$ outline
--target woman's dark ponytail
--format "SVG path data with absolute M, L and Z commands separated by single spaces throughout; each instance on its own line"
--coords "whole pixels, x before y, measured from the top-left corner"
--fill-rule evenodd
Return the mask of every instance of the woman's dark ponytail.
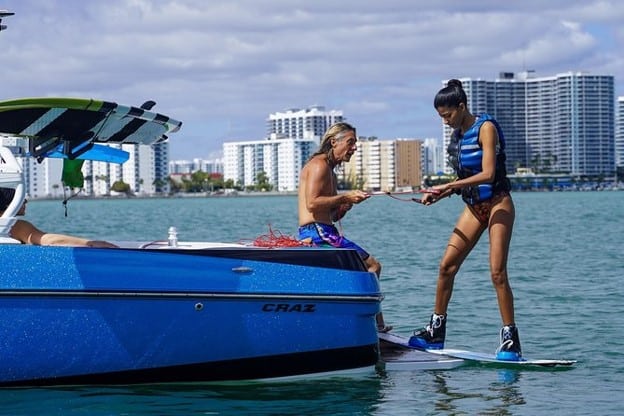
M 434 108 L 444 107 L 457 108 L 462 102 L 467 107 L 467 97 L 460 80 L 452 79 L 446 82 L 448 84 L 437 93 L 434 99 Z

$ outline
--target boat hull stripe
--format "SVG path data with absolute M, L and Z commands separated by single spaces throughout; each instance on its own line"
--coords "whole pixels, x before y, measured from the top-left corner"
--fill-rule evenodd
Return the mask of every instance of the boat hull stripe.
M 300 300 L 333 301 L 341 302 L 345 301 L 356 302 L 378 302 L 382 300 L 383 295 L 338 295 L 298 294 L 242 293 L 220 293 L 198 292 L 165 292 L 119 291 L 70 291 L 56 290 L 52 291 L 30 290 L 0 290 L 0 297 L 109 297 L 126 298 L 130 297 L 145 298 L 184 298 L 221 299 L 280 300 Z

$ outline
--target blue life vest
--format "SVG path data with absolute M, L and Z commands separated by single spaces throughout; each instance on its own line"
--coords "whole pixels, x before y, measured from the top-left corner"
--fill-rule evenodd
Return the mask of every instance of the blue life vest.
M 496 128 L 498 136 L 498 143 L 496 147 L 496 168 L 494 182 L 465 187 L 461 189 L 462 198 L 466 203 L 472 205 L 490 199 L 497 191 L 509 191 L 511 187 L 506 172 L 505 164 L 506 156 L 504 151 L 505 147 L 505 142 L 502 130 L 494 118 L 487 114 L 478 115 L 474 124 L 462 136 L 460 130 L 456 129 L 453 133 L 447 150 L 449 157 L 449 162 L 460 179 L 472 176 L 482 171 L 483 151 L 478 141 L 480 128 L 486 120 L 492 122 Z

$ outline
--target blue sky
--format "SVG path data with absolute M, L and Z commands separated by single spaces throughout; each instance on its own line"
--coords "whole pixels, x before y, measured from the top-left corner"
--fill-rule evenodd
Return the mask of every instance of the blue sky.
M 442 127 L 431 103 L 443 79 L 463 76 L 493 80 L 500 71 L 535 70 L 538 77 L 573 71 L 616 76 L 616 95 L 624 95 L 624 1 L 525 0 L 521 1 L 477 0 L 432 1 L 428 0 L 343 1 L 263 0 L 118 0 L 96 1 L 72 0 L 0 0 L 0 8 L 17 13 L 3 21 L 9 28 L 0 34 L 2 52 L 2 86 L 0 99 L 43 96 L 89 97 L 138 106 L 150 98 L 158 102 L 154 110 L 183 121 L 183 129 L 171 136 L 171 158 L 208 158 L 219 152 L 224 141 L 264 139 L 268 113 L 316 105 L 343 110 L 348 120 L 358 128 L 358 134 L 390 139 L 440 137 Z

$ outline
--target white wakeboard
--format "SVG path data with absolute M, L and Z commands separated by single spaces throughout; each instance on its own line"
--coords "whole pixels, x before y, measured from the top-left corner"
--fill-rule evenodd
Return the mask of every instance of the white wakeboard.
M 487 365 L 492 365 L 508 367 L 528 367 L 532 366 L 541 367 L 562 367 L 571 366 L 577 362 L 576 360 L 558 359 L 531 359 L 523 358 L 518 361 L 514 361 L 500 360 L 496 358 L 495 354 L 491 354 L 458 349 L 436 349 L 422 350 L 409 345 L 409 339 L 399 335 L 387 333 L 383 334 L 379 333 L 380 344 L 387 344 L 394 345 L 396 349 L 402 348 L 406 350 L 417 351 L 436 356 L 442 357 L 460 359 L 464 364 L 469 362 Z M 382 345 L 382 357 L 384 347 Z
M 515 361 L 503 360 L 497 359 L 495 354 L 484 353 L 458 349 L 441 349 L 439 350 L 426 350 L 430 353 L 445 356 L 459 358 L 464 360 L 473 361 L 483 364 L 495 364 L 501 366 L 538 366 L 545 367 L 570 366 L 576 363 L 576 360 L 558 359 L 528 359 L 523 357 L 521 360 Z
M 463 365 L 465 361 L 462 359 L 434 354 L 424 351 L 412 348 L 407 345 L 407 340 L 399 336 L 389 333 L 379 333 L 380 347 L 380 359 L 379 364 L 386 370 L 402 370 L 406 371 L 419 370 L 426 370 L 449 369 Z

